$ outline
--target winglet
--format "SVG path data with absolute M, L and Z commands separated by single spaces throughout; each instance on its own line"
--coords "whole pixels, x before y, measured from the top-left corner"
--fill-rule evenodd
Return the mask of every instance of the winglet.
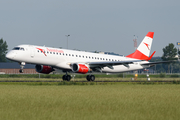
M 157 51 L 154 51 L 151 56 L 147 59 L 147 61 L 151 60 L 151 59 L 155 53 Z

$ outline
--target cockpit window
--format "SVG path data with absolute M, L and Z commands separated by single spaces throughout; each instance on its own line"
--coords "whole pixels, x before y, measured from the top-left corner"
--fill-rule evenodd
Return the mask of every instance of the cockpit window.
M 14 47 L 13 50 L 19 50 L 21 48 L 19 47 Z
M 14 47 L 13 50 L 20 50 L 24 51 L 26 49 L 19 47 Z
M 20 50 L 24 51 L 24 48 L 20 48 Z

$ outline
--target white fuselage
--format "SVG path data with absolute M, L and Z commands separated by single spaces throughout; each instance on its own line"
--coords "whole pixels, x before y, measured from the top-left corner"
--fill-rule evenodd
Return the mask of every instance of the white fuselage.
M 79 51 L 72 50 L 62 49 L 47 47 L 38 46 L 30 45 L 20 45 L 16 47 L 14 48 L 16 49 L 11 50 L 6 56 L 8 59 L 19 62 L 23 62 L 32 64 L 45 65 L 52 66 L 61 69 L 71 70 L 71 68 L 70 64 L 73 63 L 80 63 L 97 62 L 116 61 L 137 60 L 135 59 L 120 56 L 110 55 L 104 54 L 94 53 Z M 134 62 L 133 64 L 129 64 L 129 66 L 128 67 L 124 65 L 115 65 L 114 64 L 113 69 L 109 67 L 104 67 L 101 69 L 103 73 L 104 72 L 113 73 L 113 72 L 117 73 L 118 72 L 124 72 L 129 71 L 142 69 L 150 66 L 142 66 L 141 63 L 148 63 L 148 61 L 141 61 L 139 62 Z

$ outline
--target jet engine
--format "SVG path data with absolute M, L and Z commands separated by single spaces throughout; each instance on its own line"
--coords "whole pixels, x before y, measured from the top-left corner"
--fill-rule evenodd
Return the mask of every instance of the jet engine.
M 74 63 L 72 66 L 72 70 L 73 72 L 85 74 L 89 71 L 90 71 L 90 70 L 89 66 L 84 64 L 80 64 Z
M 55 70 L 50 66 L 41 65 L 37 65 L 35 66 L 36 72 L 41 73 L 48 74 L 53 71 Z

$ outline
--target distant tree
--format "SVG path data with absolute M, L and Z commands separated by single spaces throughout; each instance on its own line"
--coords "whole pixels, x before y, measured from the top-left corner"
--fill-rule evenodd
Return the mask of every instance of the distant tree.
M 160 58 L 163 59 L 165 61 L 172 60 L 176 60 L 179 58 L 176 58 L 177 53 L 177 49 L 175 47 L 173 43 L 170 43 L 169 45 L 164 48 L 163 49 L 163 56 Z
M 177 53 L 177 47 L 176 49 L 173 43 L 170 43 L 169 45 L 164 48 L 163 49 L 163 56 L 160 58 L 163 59 L 165 61 L 171 60 L 175 60 L 179 59 L 176 57 Z M 172 71 L 172 67 L 173 69 L 172 64 L 169 64 L 168 67 L 168 71 L 170 74 L 170 65 L 171 67 L 171 73 Z
M 178 50 L 178 59 L 180 59 L 180 50 Z
M 7 49 L 8 47 L 8 46 L 5 40 L 4 42 L 2 38 L 0 40 L 0 62 L 6 62 L 5 54 L 6 55 L 7 54 L 7 50 L 9 49 Z

